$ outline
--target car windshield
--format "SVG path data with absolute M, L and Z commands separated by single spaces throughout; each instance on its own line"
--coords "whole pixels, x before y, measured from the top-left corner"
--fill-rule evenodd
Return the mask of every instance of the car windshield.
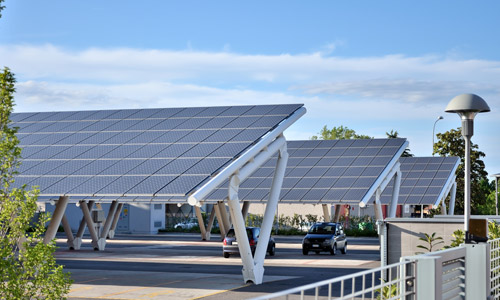
M 335 225 L 327 224 L 315 224 L 317 225 L 313 225 L 309 231 L 309 233 L 316 234 L 333 234 L 335 231 Z

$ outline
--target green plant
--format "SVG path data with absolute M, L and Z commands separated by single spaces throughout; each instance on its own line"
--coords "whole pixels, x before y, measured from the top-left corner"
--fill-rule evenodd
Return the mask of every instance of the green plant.
M 443 238 L 441 237 L 436 237 L 436 232 L 435 232 L 430 235 L 426 233 L 424 233 L 424 237 L 420 237 L 419 240 L 425 243 L 424 245 L 417 245 L 417 247 L 423 249 L 427 250 L 427 252 L 432 252 L 435 247 L 440 244 L 444 243 Z M 415 254 L 422 254 L 425 252 L 418 252 Z
M 452 235 L 454 239 L 452 239 L 452 242 L 450 246 L 446 246 L 443 248 L 447 249 L 450 248 L 457 247 L 464 243 L 465 239 L 465 235 L 463 230 L 459 230 L 459 229 L 455 231 L 454 231 Z
M 44 214 L 40 215 L 37 222 L 33 221 L 37 208 L 38 189 L 27 190 L 25 185 L 20 188 L 13 188 L 14 178 L 20 164 L 21 149 L 16 134 L 17 129 L 10 126 L 10 117 L 14 104 L 13 99 L 15 78 L 8 68 L 4 68 L 0 75 L 0 154 L 1 158 L 0 171 L 0 299 L 63 299 L 68 292 L 71 284 L 70 275 L 63 272 L 63 267 L 57 264 L 53 254 L 56 248 L 55 240 L 46 244 L 42 241 L 45 230 L 45 223 L 49 221 L 49 216 Z
M 398 288 L 397 284 L 391 284 L 383 287 L 379 290 L 378 291 L 377 300 L 386 299 L 391 299 L 397 296 L 399 292 L 399 288 Z M 384 283 L 386 282 L 382 279 L 380 280 Z

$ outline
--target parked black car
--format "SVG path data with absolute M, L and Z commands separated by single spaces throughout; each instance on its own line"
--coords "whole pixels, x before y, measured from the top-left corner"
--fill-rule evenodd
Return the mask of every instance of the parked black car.
M 343 254 L 346 254 L 347 250 L 347 245 L 348 243 L 343 228 L 342 224 L 336 223 L 322 222 L 324 223 L 317 223 L 312 226 L 303 240 L 302 245 L 302 251 L 304 255 L 308 255 L 309 251 L 313 251 L 317 254 L 323 251 L 329 251 L 332 255 L 336 255 L 338 249 L 340 249 Z
M 239 250 L 234 229 L 233 228 L 228 231 L 223 241 L 223 254 L 224 258 L 229 258 L 231 253 L 239 253 Z M 246 228 L 252 254 L 254 255 L 257 245 L 259 238 L 260 232 L 260 228 L 252 227 L 248 227 Z M 267 247 L 267 251 L 270 256 L 275 256 L 275 250 L 276 244 L 274 238 L 270 237 Z

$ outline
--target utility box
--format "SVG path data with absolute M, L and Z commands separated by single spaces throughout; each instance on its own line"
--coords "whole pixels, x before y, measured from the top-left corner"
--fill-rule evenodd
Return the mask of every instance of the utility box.
M 94 223 L 101 223 L 105 221 L 105 217 L 104 212 L 103 210 L 95 210 L 93 211 L 92 212 L 92 218 Z

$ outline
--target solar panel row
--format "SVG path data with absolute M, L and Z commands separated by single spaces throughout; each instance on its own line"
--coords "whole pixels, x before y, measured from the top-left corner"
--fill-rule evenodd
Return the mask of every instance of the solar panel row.
M 404 157 L 400 159 L 402 176 L 399 197 L 399 204 L 424 205 L 428 205 L 435 204 L 439 196 L 444 188 L 450 177 L 454 176 L 459 161 L 459 157 Z M 393 188 L 393 183 L 391 182 L 382 194 L 381 199 L 381 204 L 388 204 L 391 200 L 391 196 Z
M 105 196 L 184 196 L 235 158 L 303 105 L 276 105 L 153 109 L 89 111 L 25 113 L 12 114 L 13 126 L 18 127 L 23 157 L 21 171 L 16 180 L 17 185 L 25 184 L 41 186 L 41 196 L 60 195 Z
M 358 203 L 365 195 L 395 156 L 401 152 L 406 139 L 367 139 L 365 140 L 333 140 L 289 141 L 288 146 L 289 158 L 280 196 L 281 202 L 298 203 Z M 246 201 L 261 202 L 267 199 L 277 158 L 273 157 L 267 162 L 249 178 L 241 184 L 239 198 Z M 205 199 L 211 201 L 227 198 L 227 181 Z

